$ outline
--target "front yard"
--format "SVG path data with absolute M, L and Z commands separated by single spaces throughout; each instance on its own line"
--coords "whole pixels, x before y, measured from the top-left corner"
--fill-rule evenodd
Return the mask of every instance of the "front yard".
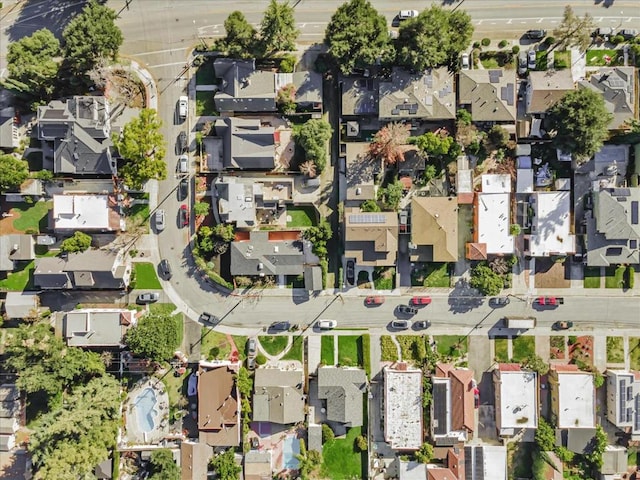
M 521 362 L 534 355 L 535 353 L 535 336 L 519 336 L 512 339 L 512 348 L 513 360 L 517 362 Z
M 499 362 L 509 362 L 508 349 L 508 339 L 504 338 L 499 338 L 494 340 L 495 360 Z
M 584 288 L 601 288 L 601 272 L 600 267 L 592 267 L 584 266 L 584 280 L 583 282 Z
M 607 337 L 607 343 L 606 341 L 607 351 L 607 363 L 624 363 L 624 352 L 623 337 Z
M 338 337 L 338 364 L 342 366 L 361 366 L 363 357 L 361 336 L 341 336 Z
M 152 263 L 144 262 L 136 262 L 133 264 L 134 272 L 134 280 L 130 286 L 133 289 L 155 290 L 162 288 L 156 273 L 156 268 Z
M 212 91 L 196 91 L 196 116 L 217 116 L 218 114 L 215 108 L 214 95 Z
M 331 366 L 335 364 L 334 352 L 334 336 L 327 335 L 323 335 L 321 338 L 321 363 L 328 366 Z
M 441 335 L 432 337 L 436 343 L 436 347 L 439 354 L 444 357 L 457 358 L 463 358 L 466 356 L 468 348 L 468 338 L 456 335 Z
M 317 225 L 317 210 L 312 206 L 307 205 L 294 206 L 287 207 L 287 227 L 308 227 Z
M 624 284 L 624 275 L 626 268 L 625 266 L 619 266 L 617 267 L 606 267 L 605 272 L 605 288 L 623 288 Z
M 623 54 L 621 50 L 605 49 L 595 49 L 586 51 L 586 66 L 621 66 L 624 62 Z
M 411 274 L 412 282 L 412 286 L 437 287 L 446 288 L 450 287 L 449 263 L 423 263 L 413 269 Z

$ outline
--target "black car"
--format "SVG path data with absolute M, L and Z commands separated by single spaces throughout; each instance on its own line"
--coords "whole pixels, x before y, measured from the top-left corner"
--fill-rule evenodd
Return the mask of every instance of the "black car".
M 414 329 L 419 330 L 425 329 L 429 327 L 430 326 L 430 322 L 428 321 L 416 321 L 418 322 L 414 322 L 413 325 Z
M 172 275 L 171 269 L 168 260 L 164 259 L 162 259 L 159 265 L 159 270 L 162 277 L 167 280 L 171 279 Z
M 176 154 L 180 154 L 184 153 L 187 149 L 187 137 L 186 132 L 182 131 L 178 134 L 176 145 Z
M 186 198 L 188 194 L 188 182 L 187 178 L 182 178 L 179 184 L 178 191 L 177 190 L 178 200 L 183 202 Z
M 494 308 L 498 308 L 503 307 L 509 304 L 511 300 L 507 297 L 495 297 L 490 299 L 489 304 Z
M 291 328 L 291 324 L 288 322 L 276 322 L 272 324 L 271 324 L 269 328 L 270 331 L 279 331 L 283 332 L 287 331 Z
M 203 312 L 199 317 L 199 322 L 205 324 L 213 325 L 217 325 L 220 321 L 219 317 L 207 312 Z
M 534 29 L 530 30 L 525 31 L 525 38 L 532 40 L 539 40 L 543 39 L 546 35 L 546 31 L 542 29 Z
M 399 314 L 408 315 L 414 315 L 418 313 L 418 309 L 414 307 L 407 305 L 400 305 L 397 307 L 397 311 Z
M 347 260 L 346 270 L 346 274 L 347 282 L 352 285 L 354 284 L 355 278 L 355 263 L 353 260 L 349 260 L 348 262 Z

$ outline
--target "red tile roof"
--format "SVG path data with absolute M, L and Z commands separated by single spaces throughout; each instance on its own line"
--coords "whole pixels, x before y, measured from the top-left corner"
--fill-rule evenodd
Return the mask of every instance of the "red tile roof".
M 499 370 L 502 371 L 521 371 L 521 367 L 519 364 L 509 363 L 502 363 L 498 365 Z
M 474 405 L 473 370 L 455 369 L 448 372 L 451 379 L 452 428 L 454 430 L 466 430 L 470 432 L 474 432 Z
M 467 193 L 458 193 L 458 204 L 473 204 L 474 200 L 474 194 L 473 192 L 469 192 Z
M 466 258 L 470 260 L 487 260 L 487 248 L 485 243 L 466 243 Z
M 574 364 L 559 364 L 551 366 L 551 369 L 556 370 L 554 371 L 565 373 L 578 372 L 579 370 L 578 366 Z

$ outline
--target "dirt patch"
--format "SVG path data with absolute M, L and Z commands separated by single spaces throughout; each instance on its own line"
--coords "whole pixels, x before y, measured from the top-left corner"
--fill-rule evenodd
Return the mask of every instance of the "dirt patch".
M 593 366 L 593 337 L 589 336 L 580 336 L 576 338 L 570 337 L 569 353 L 570 361 L 576 364 L 583 363 L 590 366 Z
M 145 108 L 145 88 L 141 81 L 131 73 L 121 69 L 116 69 L 108 73 L 105 94 L 109 100 L 115 103 L 121 103 L 131 108 Z
M 25 232 L 15 229 L 13 225 L 14 221 L 21 217 L 21 211 L 14 208 L 8 209 L 8 212 L 11 216 L 3 217 L 0 219 L 0 230 L 3 235 L 12 234 L 18 234 Z
M 571 283 L 566 272 L 566 268 L 564 263 L 554 262 L 550 259 L 536 259 L 535 270 L 535 284 L 536 288 L 570 288 Z

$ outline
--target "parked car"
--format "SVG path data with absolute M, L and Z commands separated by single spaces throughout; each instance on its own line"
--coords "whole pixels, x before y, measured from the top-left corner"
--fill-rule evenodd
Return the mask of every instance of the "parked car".
M 178 201 L 182 201 L 185 200 L 188 194 L 188 180 L 185 176 L 185 178 L 182 178 L 179 184 L 177 192 L 178 200 Z
M 179 211 L 179 223 L 181 227 L 185 227 L 189 225 L 189 211 L 188 206 L 184 204 L 180 206 Z
M 247 366 L 248 370 L 255 370 L 256 366 L 256 358 L 254 357 L 248 357 L 247 360 Z
M 606 40 L 611 36 L 613 35 L 614 31 L 612 27 L 598 27 L 592 34 L 592 36 L 596 37 L 600 37 Z
M 176 143 L 176 154 L 180 154 L 184 153 L 187 149 L 187 136 L 186 132 L 182 131 L 178 135 Z
M 467 53 L 462 53 L 461 58 L 461 69 L 464 70 L 468 70 L 470 69 L 470 65 L 469 54 Z
M 430 322 L 425 320 L 421 321 L 418 321 L 413 323 L 413 327 L 417 330 L 420 330 L 428 328 L 430 326 Z
M 220 318 L 212 314 L 207 312 L 203 312 L 199 317 L 199 322 L 205 324 L 213 325 L 214 326 L 220 323 Z
M 352 260 L 348 260 L 346 264 L 346 275 L 347 283 L 348 283 L 352 285 L 355 283 L 355 262 Z
M 413 18 L 418 16 L 419 14 L 420 13 L 416 10 L 401 10 L 398 15 L 398 19 L 401 21 Z
M 282 332 L 287 331 L 291 328 L 291 324 L 290 323 L 285 321 L 286 322 L 276 322 L 271 324 L 269 328 L 270 331 L 280 331 Z
M 415 306 L 413 307 L 421 306 L 425 306 L 430 304 L 431 302 L 431 298 L 427 296 L 415 296 L 417 297 L 413 297 L 410 301 L 410 305 Z
M 257 340 L 254 338 L 250 338 L 247 342 L 247 354 L 249 358 L 255 357 L 257 353 Z
M 401 210 L 399 214 L 399 218 L 400 232 L 407 232 L 408 218 L 408 211 L 406 210 Z
M 157 209 L 154 216 L 156 230 L 159 232 L 163 231 L 165 227 L 165 214 L 164 210 L 160 209 Z
M 157 302 L 159 299 L 159 293 L 151 292 L 147 292 L 149 293 L 143 293 L 138 295 L 136 299 L 136 303 L 139 304 L 148 304 Z
M 524 35 L 526 39 L 535 40 L 539 40 L 543 39 L 546 35 L 547 34 L 546 30 L 540 29 L 530 29 L 532 30 L 527 30 Z
M 530 70 L 534 70 L 536 67 L 536 54 L 535 50 L 529 50 L 527 53 L 527 65 Z
M 385 298 L 382 296 L 369 296 L 365 298 L 365 305 L 370 306 L 381 305 L 385 302 Z
M 167 259 L 162 259 L 159 265 L 159 270 L 161 275 L 164 279 L 169 280 L 172 276 L 171 268 Z
M 318 320 L 316 324 L 317 327 L 322 330 L 327 330 L 335 328 L 337 325 L 337 321 L 333 320 Z
M 188 156 L 186 155 L 181 155 L 178 160 L 178 171 L 179 173 L 184 174 L 188 173 Z
M 400 314 L 407 315 L 414 315 L 418 313 L 418 309 L 414 307 L 407 305 L 399 305 L 396 307 L 396 311 Z
M 618 32 L 618 35 L 620 35 L 626 40 L 630 40 L 635 38 L 638 34 L 638 30 L 634 29 L 623 29 Z
M 186 96 L 181 96 L 179 97 L 178 106 L 178 115 L 180 119 L 181 120 L 182 120 L 186 119 L 188 112 L 188 97 Z
M 573 322 L 571 321 L 558 321 L 553 324 L 552 328 L 555 330 L 565 330 L 573 327 Z
M 489 300 L 489 305 L 494 308 L 498 308 L 503 307 L 509 304 L 511 300 L 507 297 L 494 297 Z
M 562 305 L 564 302 L 564 298 L 560 297 L 539 297 L 534 300 L 534 304 L 540 305 L 543 306 L 555 306 Z
M 520 75 L 524 75 L 527 73 L 528 69 L 527 53 L 523 51 L 519 53 L 518 60 L 518 74 Z
M 411 321 L 407 320 L 396 319 L 391 322 L 391 328 L 398 330 L 405 330 L 410 328 L 411 326 Z

